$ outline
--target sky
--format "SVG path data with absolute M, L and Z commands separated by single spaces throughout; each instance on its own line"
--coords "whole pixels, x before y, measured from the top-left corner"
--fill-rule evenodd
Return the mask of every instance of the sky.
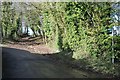
M 33 35 L 33 32 L 31 28 L 29 26 L 28 29 L 28 33 L 29 35 Z M 25 30 L 25 27 L 22 27 L 22 31 L 24 34 Z
M 2 0 L 0 1 L 5 1 L 10 2 L 8 1 L 19 2 L 69 2 L 73 1 L 82 2 L 116 2 L 120 1 L 120 0 Z

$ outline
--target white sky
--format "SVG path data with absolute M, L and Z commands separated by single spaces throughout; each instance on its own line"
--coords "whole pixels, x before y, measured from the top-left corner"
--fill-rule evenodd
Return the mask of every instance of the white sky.
M 81 2 L 119 2 L 120 0 L 0 0 L 2 3 L 3 1 L 10 2 L 10 1 L 17 2 L 70 2 L 74 1 Z

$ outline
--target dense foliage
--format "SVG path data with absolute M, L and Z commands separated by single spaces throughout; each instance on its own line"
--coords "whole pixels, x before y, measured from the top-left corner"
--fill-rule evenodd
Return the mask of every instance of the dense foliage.
M 82 58 L 86 58 L 91 56 L 91 55 L 95 57 L 103 56 L 103 58 L 108 55 L 112 56 L 112 47 L 111 43 L 112 37 L 107 34 L 107 29 L 112 27 L 114 25 L 110 16 L 110 15 L 113 11 L 111 7 L 111 3 L 84 3 L 73 2 L 69 3 L 47 3 L 43 5 L 48 5 L 43 8 L 44 18 L 43 26 L 45 30 L 46 36 L 47 36 L 49 41 L 55 41 L 59 47 L 59 49 L 63 49 L 64 50 L 69 48 L 76 54 L 73 54 L 73 58 L 74 57 L 77 59 Z M 77 52 L 78 51 L 80 52 Z
M 12 30 L 11 29 L 14 29 L 15 26 L 17 26 L 15 25 L 15 20 L 14 20 L 15 19 L 15 14 L 13 13 L 13 10 L 10 8 L 12 3 L 9 2 L 9 3 L 3 3 L 3 6 L 2 6 L 3 8 L 2 8 L 2 23 L 1 23 L 1 26 L 2 26 L 2 35 L 3 37 L 7 38 L 8 36 L 9 35 L 12 34 Z M 11 24 L 14 24 L 14 25 Z M 14 16 L 13 16 L 14 15 Z M 14 25 L 15 25 L 15 26 Z
M 111 28 L 112 26 L 116 24 L 113 20 L 111 16 L 111 15 L 114 11 L 112 7 L 111 8 L 112 3 L 91 3 L 71 2 L 69 3 L 48 3 L 44 4 L 43 11 L 44 20 L 43 24 L 45 24 L 43 26 L 45 30 L 45 33 L 48 38 L 46 39 L 49 43 L 51 41 L 60 51 L 63 50 L 69 49 L 70 50 L 73 52 L 73 58 L 78 59 L 88 59 L 90 65 L 91 64 L 95 69 L 99 69 L 109 73 L 110 71 L 108 70 L 111 70 L 111 73 L 114 73 L 115 69 L 114 64 L 113 65 L 110 63 L 114 63 L 116 59 L 120 59 L 118 56 L 120 54 L 119 45 L 119 36 L 116 37 L 118 38 L 113 37 L 108 34 L 107 29 Z M 105 64 L 108 64 L 106 67 Z M 111 67 L 107 67 L 110 66 L 111 64 Z M 117 48 L 114 47 L 117 46 Z

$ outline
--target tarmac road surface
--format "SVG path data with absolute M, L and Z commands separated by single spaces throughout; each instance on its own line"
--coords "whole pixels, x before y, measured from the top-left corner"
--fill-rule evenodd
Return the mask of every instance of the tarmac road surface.
M 12 48 L 4 47 L 2 49 L 2 66 L 3 70 L 2 71 L 2 78 L 96 78 L 100 77 L 100 78 L 104 76 L 102 76 L 91 72 L 86 72 L 82 70 L 81 71 L 76 69 L 71 68 L 63 64 L 59 64 L 58 62 L 53 61 L 47 57 L 40 54 L 37 54 L 31 53 L 28 51 Z

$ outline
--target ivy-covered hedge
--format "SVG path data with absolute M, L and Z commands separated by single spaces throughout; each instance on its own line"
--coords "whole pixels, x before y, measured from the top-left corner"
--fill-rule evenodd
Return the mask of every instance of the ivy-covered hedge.
M 95 65 L 96 64 L 101 62 L 109 63 L 111 64 L 112 59 L 117 58 L 119 59 L 120 58 L 118 55 L 120 54 L 119 45 L 119 39 L 115 38 L 114 41 L 117 42 L 113 45 L 112 46 L 112 41 L 113 37 L 108 34 L 107 33 L 107 29 L 112 27 L 115 24 L 110 16 L 114 11 L 112 7 L 111 8 L 112 3 L 107 2 L 101 3 L 89 2 L 91 3 L 81 2 L 73 2 L 65 3 L 61 2 L 63 3 L 43 3 L 44 6 L 42 12 L 43 10 L 44 17 L 43 22 L 44 20 L 43 25 L 47 39 L 45 39 L 49 42 L 53 43 L 57 49 L 62 50 L 70 49 L 73 53 L 73 58 L 78 59 L 92 59 Z M 104 70 L 107 72 L 108 68 L 107 69 Z M 104 63 L 101 65 L 104 66 Z M 97 64 L 96 67 L 98 66 Z M 114 51 L 113 49 L 114 47 Z
M 96 57 L 101 56 L 111 55 L 112 46 L 111 45 L 111 36 L 108 35 L 106 30 L 111 27 L 113 26 L 111 20 L 110 14 L 112 13 L 111 3 L 88 3 L 74 2 L 70 2 L 68 3 L 48 3 L 44 4 L 44 5 L 46 9 L 43 10 L 44 17 L 43 22 L 44 25 L 43 25 L 45 32 L 48 42 L 51 41 L 53 42 L 54 40 L 54 44 L 58 46 L 59 49 L 64 50 L 69 48 L 70 49 L 74 52 L 73 57 L 77 59 L 82 58 L 86 58 L 92 56 Z

